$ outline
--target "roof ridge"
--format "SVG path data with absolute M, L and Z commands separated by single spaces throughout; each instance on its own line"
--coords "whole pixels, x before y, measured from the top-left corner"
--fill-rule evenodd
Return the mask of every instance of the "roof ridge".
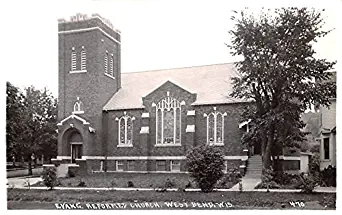
M 171 70 L 191 68 L 200 67 L 212 66 L 219 65 L 230 64 L 234 64 L 237 62 L 231 62 L 227 63 L 220 63 L 212 64 L 200 65 L 194 66 L 178 67 L 162 69 L 157 69 L 141 71 L 129 72 L 125 72 L 121 73 L 122 75 L 125 74 L 139 73 L 152 72 L 164 71 Z

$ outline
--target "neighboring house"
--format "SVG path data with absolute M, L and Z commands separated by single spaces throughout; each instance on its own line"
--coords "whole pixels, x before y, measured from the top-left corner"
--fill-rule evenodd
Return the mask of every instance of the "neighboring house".
M 331 106 L 328 108 L 321 106 L 319 109 L 320 114 L 321 118 L 320 122 L 320 137 L 319 139 L 321 147 L 320 148 L 320 168 L 321 170 L 329 166 L 330 165 L 334 167 L 336 167 L 336 98 L 333 98 L 329 101 L 331 101 Z M 336 82 L 336 72 L 332 72 L 333 74 L 332 80 Z
M 58 132 L 58 155 L 53 163 L 72 166 L 81 174 L 105 171 L 126 172 L 186 172 L 186 154 L 192 147 L 207 143 L 220 148 L 224 154 L 225 168 L 239 168 L 244 172 L 249 158 L 248 151 L 241 143 L 241 137 L 248 127 L 248 123 L 240 123 L 240 112 L 247 101 L 232 98 L 228 95 L 232 92 L 231 77 L 237 75 L 233 63 L 129 73 L 121 73 L 121 34 L 106 20 L 97 15 L 90 17 L 78 14 L 71 21 L 59 20 L 58 30 L 59 38 L 59 61 Z M 289 164 L 296 163 L 290 167 L 299 170 L 299 157 L 287 159 L 283 156 L 284 161 Z M 253 148 L 253 154 L 261 154 L 260 145 Z M 67 173 L 67 168 L 63 168 L 63 172 Z

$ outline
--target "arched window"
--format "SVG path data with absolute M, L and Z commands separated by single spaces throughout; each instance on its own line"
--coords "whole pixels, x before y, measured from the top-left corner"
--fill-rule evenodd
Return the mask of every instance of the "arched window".
M 205 116 L 207 119 L 207 143 L 212 144 L 223 145 L 224 143 L 224 118 L 227 114 L 225 113 L 223 114 L 217 111 L 216 112 L 216 108 L 214 108 L 214 112 L 212 112 L 209 114 L 204 114 L 204 118 Z
M 86 70 L 86 51 L 84 47 L 82 45 L 81 58 L 81 70 Z
M 181 103 L 174 98 L 168 96 L 161 100 L 156 106 L 156 144 L 180 144 L 181 142 Z
M 114 63 L 113 60 L 114 56 L 113 58 L 113 54 L 111 54 L 110 61 L 110 70 L 109 75 L 113 76 L 114 78 L 113 64 Z
M 83 109 L 83 105 L 82 101 L 80 101 L 79 97 L 77 97 L 77 101 L 74 103 L 73 112 L 75 114 L 79 114 L 84 113 Z
M 106 51 L 104 59 L 104 66 L 105 74 L 108 74 L 108 51 Z
M 118 134 L 118 145 L 121 146 L 132 146 L 133 144 L 133 121 L 136 119 L 133 117 L 131 117 L 124 113 L 124 117 L 123 115 L 119 120 L 117 117 L 119 129 Z
M 76 71 L 77 67 L 76 69 L 77 58 L 75 49 L 73 46 L 71 53 L 71 71 Z

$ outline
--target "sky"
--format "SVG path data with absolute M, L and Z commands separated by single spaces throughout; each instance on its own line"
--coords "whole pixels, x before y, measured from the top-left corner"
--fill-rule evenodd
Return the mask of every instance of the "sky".
M 1 62 L 5 64 L 5 80 L 22 88 L 32 85 L 40 89 L 47 87 L 56 97 L 58 92 L 58 43 L 57 18 L 67 18 L 78 13 L 90 14 L 98 13 L 103 17 L 111 20 L 114 26 L 122 32 L 121 49 L 122 47 L 121 60 L 122 72 L 130 72 L 193 66 L 232 62 L 240 59 L 232 56 L 224 43 L 229 43 L 230 39 L 228 32 L 235 24 L 230 19 L 233 10 L 239 10 L 247 6 L 254 11 L 259 11 L 262 7 L 271 8 L 283 6 L 307 6 L 326 9 L 325 15 L 328 29 L 337 28 L 337 13 L 339 1 L 323 1 L 318 2 L 301 0 L 291 1 L 286 1 L 286 4 L 271 4 L 267 1 L 260 0 L 256 1 L 246 0 L 233 1 L 205 0 L 199 1 L 139 0 L 84 0 L 80 1 L 72 0 L 61 0 L 57 1 L 7 1 L 1 13 L 2 28 L 7 30 L 1 36 L 2 58 Z M 337 60 L 337 29 L 330 34 L 316 45 L 319 56 L 332 60 Z

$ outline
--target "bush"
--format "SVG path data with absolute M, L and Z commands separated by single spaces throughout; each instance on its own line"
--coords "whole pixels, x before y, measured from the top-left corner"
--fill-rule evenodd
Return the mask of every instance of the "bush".
M 321 182 L 321 186 L 326 186 L 330 187 L 331 186 L 336 187 L 336 167 L 333 167 L 330 165 L 322 171 L 321 172 L 320 176 Z
M 48 167 L 46 168 L 45 168 L 42 174 L 43 181 L 45 186 L 51 189 L 49 190 L 52 190 L 57 184 L 57 178 L 56 169 L 53 167 Z
M 170 180 L 171 179 L 167 178 L 164 186 L 166 188 L 172 188 L 176 186 L 175 182 Z
M 81 179 L 80 178 L 79 184 L 76 186 L 81 187 L 86 187 L 86 183 Z
M 134 185 L 132 181 L 128 181 L 127 186 L 130 187 L 134 187 Z
M 225 175 L 218 180 L 215 187 L 218 188 L 224 188 L 228 189 L 232 187 L 234 185 L 240 182 L 242 176 L 239 170 L 237 169 L 230 169 Z
M 300 175 L 300 179 L 298 185 L 294 187 L 298 189 L 302 189 L 302 192 L 305 193 L 312 193 L 314 189 L 317 185 L 317 183 L 312 175 L 304 174 L 303 173 Z
M 71 178 L 76 176 L 76 174 L 74 173 L 75 172 L 69 169 L 68 170 L 67 177 Z
M 200 189 L 204 192 L 211 192 L 217 182 L 223 175 L 222 170 L 224 166 L 224 161 L 223 156 L 218 149 L 208 145 L 203 145 L 193 148 L 187 155 L 187 164 L 190 175 L 197 183 Z

